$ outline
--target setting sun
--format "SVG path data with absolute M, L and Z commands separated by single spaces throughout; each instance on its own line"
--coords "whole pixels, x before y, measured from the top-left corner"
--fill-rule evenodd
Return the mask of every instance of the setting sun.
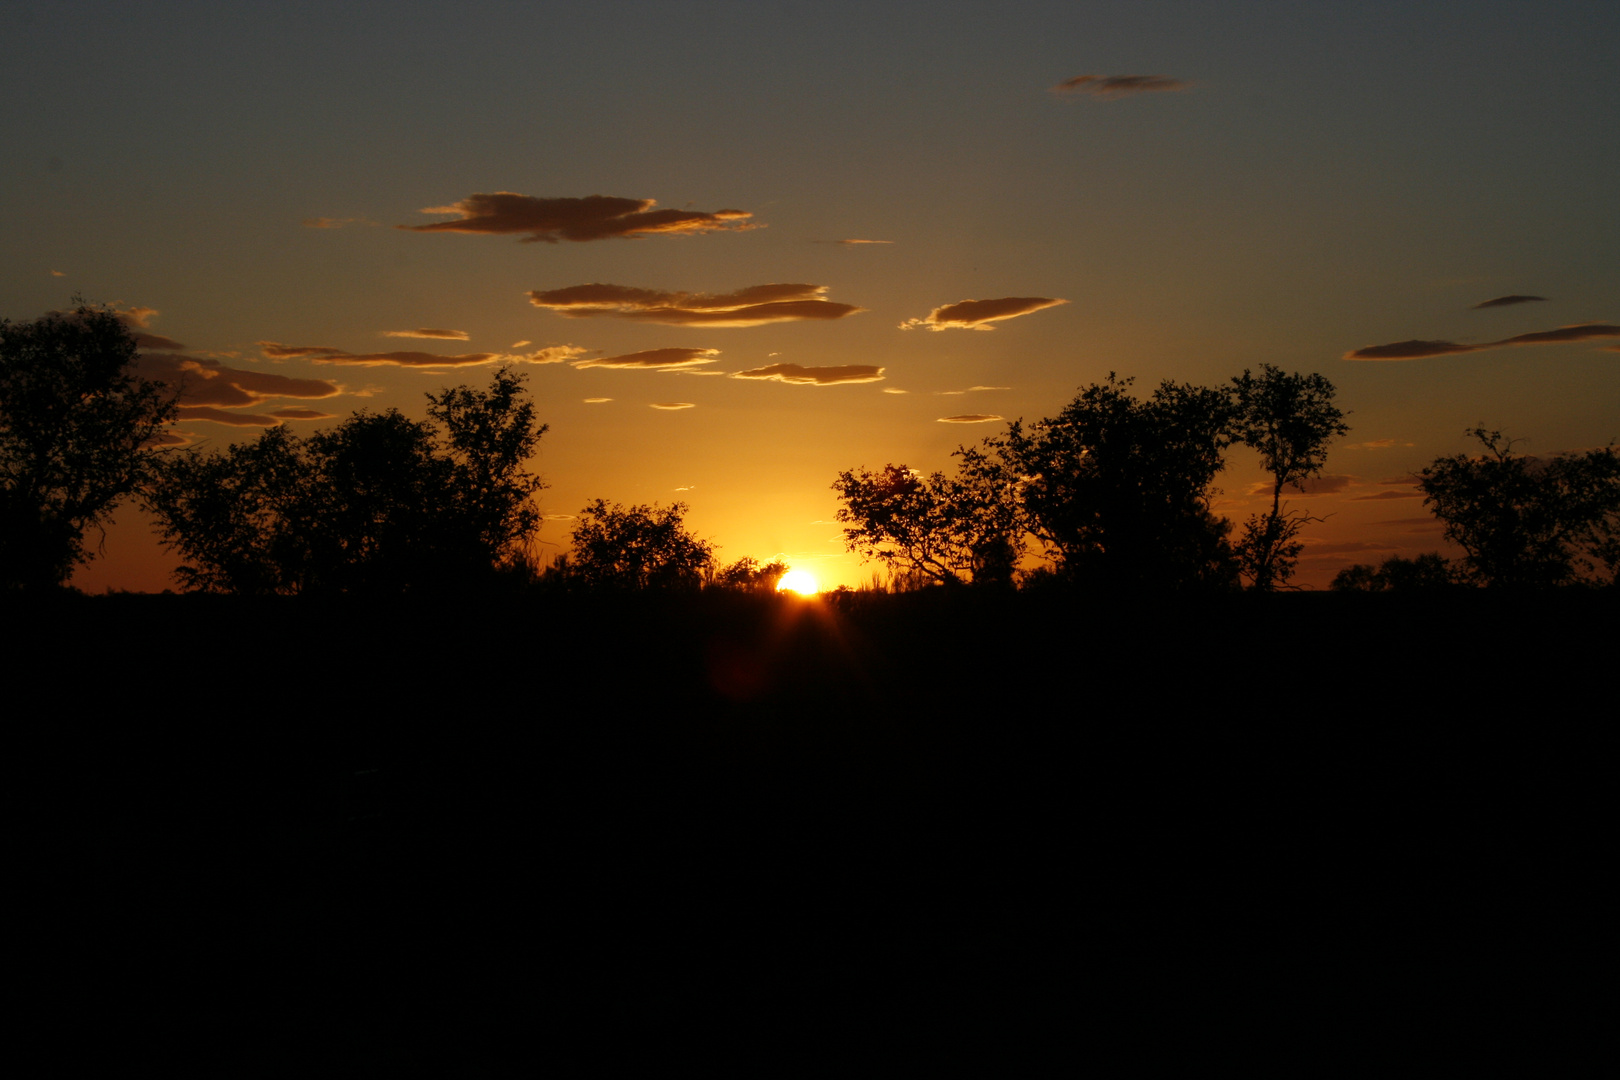
M 786 591 L 808 596 L 816 594 L 819 590 L 819 584 L 815 576 L 806 570 L 798 569 L 792 569 L 783 575 L 777 586 L 777 591 Z

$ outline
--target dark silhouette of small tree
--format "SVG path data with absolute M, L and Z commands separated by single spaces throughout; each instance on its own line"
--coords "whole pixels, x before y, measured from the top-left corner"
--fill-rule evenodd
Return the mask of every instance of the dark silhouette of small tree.
M 1465 432 L 1480 441 L 1486 452 L 1477 458 L 1460 455 L 1439 458 L 1418 474 L 1425 503 L 1443 523 L 1445 536 L 1463 548 L 1465 575 L 1479 585 L 1510 588 L 1537 588 L 1581 582 L 1616 583 L 1620 573 L 1620 449 L 1614 445 L 1582 453 L 1556 455 L 1547 459 L 1512 454 L 1512 442 L 1500 432 L 1478 426 Z
M 779 558 L 762 565 L 750 557 L 745 557 L 715 571 L 709 584 L 717 588 L 738 591 L 761 592 L 773 592 L 782 578 L 789 570 L 788 565 Z
M 863 468 L 842 472 L 832 486 L 845 504 L 836 514 L 843 523 L 847 549 L 885 565 L 892 575 L 920 575 L 939 584 L 958 585 L 970 582 L 1009 581 L 1018 554 L 1018 508 L 981 452 L 958 449 L 957 456 L 965 456 L 964 466 L 953 479 L 937 472 L 927 477 L 902 465 L 888 465 L 874 473 Z
M 1257 377 L 1247 370 L 1232 380 L 1235 403 L 1234 438 L 1259 452 L 1264 469 L 1271 474 L 1273 503 L 1268 514 L 1251 516 L 1236 547 L 1242 572 L 1256 590 L 1269 591 L 1285 586 L 1293 574 L 1303 546 L 1296 537 L 1307 524 L 1320 520 L 1303 511 L 1287 511 L 1281 500 L 1283 488 L 1291 486 L 1303 492 L 1305 480 L 1321 475 L 1329 442 L 1349 432 L 1343 412 L 1334 405 L 1335 387 L 1322 375 L 1289 374 L 1272 365 L 1263 364 Z
M 83 541 L 87 529 L 103 527 L 117 503 L 144 485 L 157 458 L 153 444 L 177 413 L 177 391 L 135 373 L 136 343 L 114 311 L 81 303 L 73 312 L 48 314 L 30 322 L 0 321 L 0 587 L 49 588 L 65 583 L 74 566 L 92 558 Z
M 1408 560 L 1399 556 L 1390 556 L 1379 566 L 1356 564 L 1345 568 L 1336 574 L 1330 585 L 1331 590 L 1345 592 L 1401 592 L 1428 591 L 1451 588 L 1455 585 L 1449 561 L 1437 553 L 1425 553 Z
M 1223 466 L 1233 405 L 1224 391 L 1165 381 L 1145 402 L 1130 394 L 1131 379 L 1121 380 L 1111 373 L 1106 382 L 1085 387 L 1057 416 L 1028 425 L 1015 421 L 1004 436 L 987 439 L 975 463 L 1005 491 L 1016 492 L 1024 527 L 1040 541 L 1062 577 L 1096 588 L 1129 590 L 1229 586 L 1236 584 L 1237 566 L 1227 536 L 1231 523 L 1212 514 L 1213 479 Z
M 668 507 L 613 504 L 599 498 L 582 509 L 572 536 L 573 552 L 561 571 L 565 580 L 590 588 L 625 589 L 699 589 L 714 563 L 714 546 L 685 530 L 683 517 L 690 507 L 680 501 Z
M 471 584 L 523 559 L 541 519 L 532 499 L 545 484 L 523 468 L 547 428 L 535 425 L 532 405 L 522 399 L 522 377 L 502 369 L 486 392 L 460 387 L 429 395 L 429 422 L 412 421 L 393 409 L 380 414 L 356 413 L 339 426 L 301 440 L 281 427 L 219 453 L 176 453 L 165 462 L 146 498 L 159 523 L 164 542 L 189 562 L 175 573 L 189 589 L 253 594 L 386 593 Z

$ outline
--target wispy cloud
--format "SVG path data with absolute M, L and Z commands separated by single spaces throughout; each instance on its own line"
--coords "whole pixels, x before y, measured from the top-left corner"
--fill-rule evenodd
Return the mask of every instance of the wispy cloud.
M 290 345 L 271 341 L 259 341 L 259 346 L 265 357 L 273 359 L 306 359 L 315 363 L 360 366 L 392 366 L 436 368 L 475 366 L 495 362 L 545 364 L 570 360 L 589 351 L 580 347 L 569 345 L 549 347 L 526 354 L 487 352 L 453 355 L 447 355 L 410 351 L 355 353 L 329 346 Z
M 301 223 L 304 227 L 318 229 L 338 229 L 352 224 L 369 225 L 374 225 L 378 223 L 362 218 L 348 218 L 312 217 L 303 219 Z
M 1302 489 L 1291 485 L 1285 490 L 1288 497 L 1298 496 L 1311 497 L 1342 492 L 1356 480 L 1354 476 L 1343 474 L 1327 474 L 1317 477 L 1307 478 L 1301 482 Z M 1272 484 L 1269 480 L 1251 484 L 1247 494 L 1253 496 L 1263 494 L 1269 496 L 1272 490 Z
M 864 309 L 823 299 L 827 286 L 791 283 L 758 285 L 723 294 L 654 290 L 608 284 L 596 283 L 528 293 L 533 306 L 550 309 L 567 318 L 605 317 L 664 324 L 724 327 L 743 327 L 790 321 L 839 319 Z
M 885 388 L 882 393 L 891 394 L 908 394 L 909 391 L 897 388 Z
M 806 367 L 795 364 L 781 363 L 734 373 L 731 377 L 745 379 L 771 380 L 792 384 L 827 386 L 840 384 L 877 382 L 884 379 L 884 368 L 870 365 L 853 365 L 818 367 Z
M 837 240 L 815 240 L 814 243 L 843 245 L 847 246 L 860 245 L 892 245 L 895 241 L 885 240 L 861 239 L 841 239 Z
M 1086 95 L 1106 100 L 1110 100 L 1141 93 L 1179 91 L 1188 88 L 1189 84 L 1183 80 L 1157 75 L 1123 75 L 1115 76 L 1093 75 L 1080 75 L 1065 80 L 1051 87 L 1051 92 L 1061 95 Z
M 270 415 L 284 421 L 291 420 L 314 420 L 334 418 L 336 414 L 328 413 L 306 408 L 283 408 L 270 411 Z
M 1498 297 L 1473 305 L 1473 310 L 1485 309 L 1509 306 L 1532 302 L 1544 302 L 1549 298 L 1532 295 L 1513 294 Z
M 583 399 L 584 403 L 593 404 L 610 402 L 614 399 L 606 397 L 592 397 L 590 398 Z
M 962 414 L 953 416 L 938 418 L 937 422 L 966 424 L 1005 420 L 1003 416 L 992 414 Z
M 230 367 L 211 359 L 172 353 L 144 353 L 138 358 L 137 367 L 143 376 L 181 388 L 181 404 L 185 406 L 211 406 L 223 408 L 255 407 L 276 398 L 321 399 L 338 395 L 341 388 L 328 380 L 296 378 L 278 374 Z
M 695 403 L 679 402 L 670 402 L 668 403 L 654 403 L 650 405 L 651 408 L 670 411 L 687 409 L 695 407 Z
M 900 325 L 903 330 L 924 327 L 936 331 L 954 328 L 981 330 L 992 330 L 990 323 L 1013 318 L 1067 303 L 1064 299 L 1037 297 L 1007 297 L 993 300 L 966 300 L 934 309 L 927 317 L 910 319 Z
M 1423 498 L 1422 492 L 1414 490 L 1386 490 L 1374 494 L 1355 496 L 1348 501 L 1384 501 L 1406 499 Z
M 448 206 L 425 208 L 422 213 L 460 215 L 454 220 L 414 226 L 396 226 L 406 231 L 499 234 L 526 234 L 522 242 L 586 241 L 654 235 L 688 234 L 759 227 L 746 223 L 752 214 L 731 208 L 708 212 L 667 209 L 654 211 L 656 200 L 602 196 L 550 198 L 528 196 L 510 192 L 476 193 Z
M 49 271 L 51 276 L 56 277 L 63 277 L 67 275 L 63 272 L 53 269 Z
M 396 338 L 439 339 L 448 340 L 469 340 L 469 334 L 464 331 L 448 329 L 424 328 L 419 328 L 414 330 L 394 331 L 382 332 L 382 336 Z
M 719 356 L 719 350 L 690 348 L 660 348 L 615 356 L 571 361 L 576 368 L 598 367 L 622 369 L 669 369 L 711 363 Z
M 1481 351 L 1512 346 L 1567 343 L 1620 336 L 1620 325 L 1594 322 L 1570 325 L 1547 331 L 1527 333 L 1497 341 L 1478 344 L 1466 344 L 1444 341 L 1412 340 L 1362 348 L 1343 355 L 1346 360 L 1405 360 Z

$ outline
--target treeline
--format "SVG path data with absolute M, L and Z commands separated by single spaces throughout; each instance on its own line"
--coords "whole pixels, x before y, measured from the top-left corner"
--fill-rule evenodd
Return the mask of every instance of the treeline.
M 332 428 L 301 439 L 280 426 L 218 452 L 158 447 L 178 411 L 179 390 L 137 374 L 135 340 L 113 311 L 83 305 L 29 322 L 0 321 L 0 587 L 57 588 L 90 556 L 85 534 L 103 527 L 119 500 L 134 497 L 154 515 L 164 544 L 184 560 L 175 575 L 187 590 L 250 595 L 348 594 L 381 595 L 537 585 L 564 590 L 774 589 L 789 567 L 747 558 L 722 566 L 712 544 L 685 529 L 686 505 L 627 507 L 596 499 L 578 514 L 570 554 L 544 567 L 535 552 L 544 482 L 526 468 L 544 433 L 518 374 L 501 368 L 484 391 L 461 386 L 428 395 L 427 419 L 361 411 Z M 1349 431 L 1329 380 L 1263 365 L 1215 388 L 1166 381 L 1143 399 L 1116 375 L 1084 388 L 1060 413 L 957 450 L 955 472 L 926 474 L 898 464 L 844 471 L 835 480 L 848 549 L 885 567 L 893 583 L 1004 587 L 1055 586 L 1122 592 L 1290 588 L 1311 514 L 1287 507 L 1283 493 L 1321 475 L 1330 443 Z M 1620 451 L 1614 446 L 1544 459 L 1516 455 L 1500 432 L 1473 430 L 1487 453 L 1438 459 L 1416 477 L 1426 503 L 1465 555 L 1453 564 L 1437 554 L 1345 569 L 1333 582 L 1336 589 L 1376 591 L 1473 585 L 1520 588 L 1615 583 L 1620 572 Z M 1255 450 L 1269 478 L 1271 505 L 1238 527 L 1213 512 L 1214 480 L 1238 444 Z

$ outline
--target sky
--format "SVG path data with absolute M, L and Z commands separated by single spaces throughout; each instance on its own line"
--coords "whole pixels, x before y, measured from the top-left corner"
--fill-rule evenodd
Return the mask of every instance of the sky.
M 1361 4 L 1088 2 L 772 3 L 100 3 L 11 1 L 0 49 L 0 317 L 24 321 L 83 299 L 119 306 L 146 341 L 147 370 L 200 374 L 178 429 L 193 445 L 217 448 L 283 422 L 304 435 L 365 408 L 425 416 L 425 393 L 461 383 L 483 386 L 501 362 L 523 371 L 547 431 L 534 466 L 545 478 L 543 553 L 566 551 L 571 516 L 591 501 L 688 504 L 687 524 L 725 560 L 781 557 L 832 585 L 868 582 L 877 568 L 844 551 L 832 480 L 851 467 L 950 470 L 955 448 L 1057 412 L 1084 386 L 1119 372 L 1145 393 L 1164 379 L 1214 386 L 1262 363 L 1330 378 L 1353 430 L 1330 451 L 1324 478 L 1291 504 L 1315 515 L 1298 581 L 1321 588 L 1347 563 L 1447 548 L 1411 479 L 1430 460 L 1472 449 L 1464 430 L 1483 423 L 1536 455 L 1601 446 L 1620 437 L 1620 93 L 1613 70 L 1620 6 L 1606 0 Z M 163 589 L 177 561 L 129 506 L 73 582 L 88 591 Z M 1239 522 L 1266 504 L 1257 458 L 1239 447 L 1218 480 L 1217 511 Z

